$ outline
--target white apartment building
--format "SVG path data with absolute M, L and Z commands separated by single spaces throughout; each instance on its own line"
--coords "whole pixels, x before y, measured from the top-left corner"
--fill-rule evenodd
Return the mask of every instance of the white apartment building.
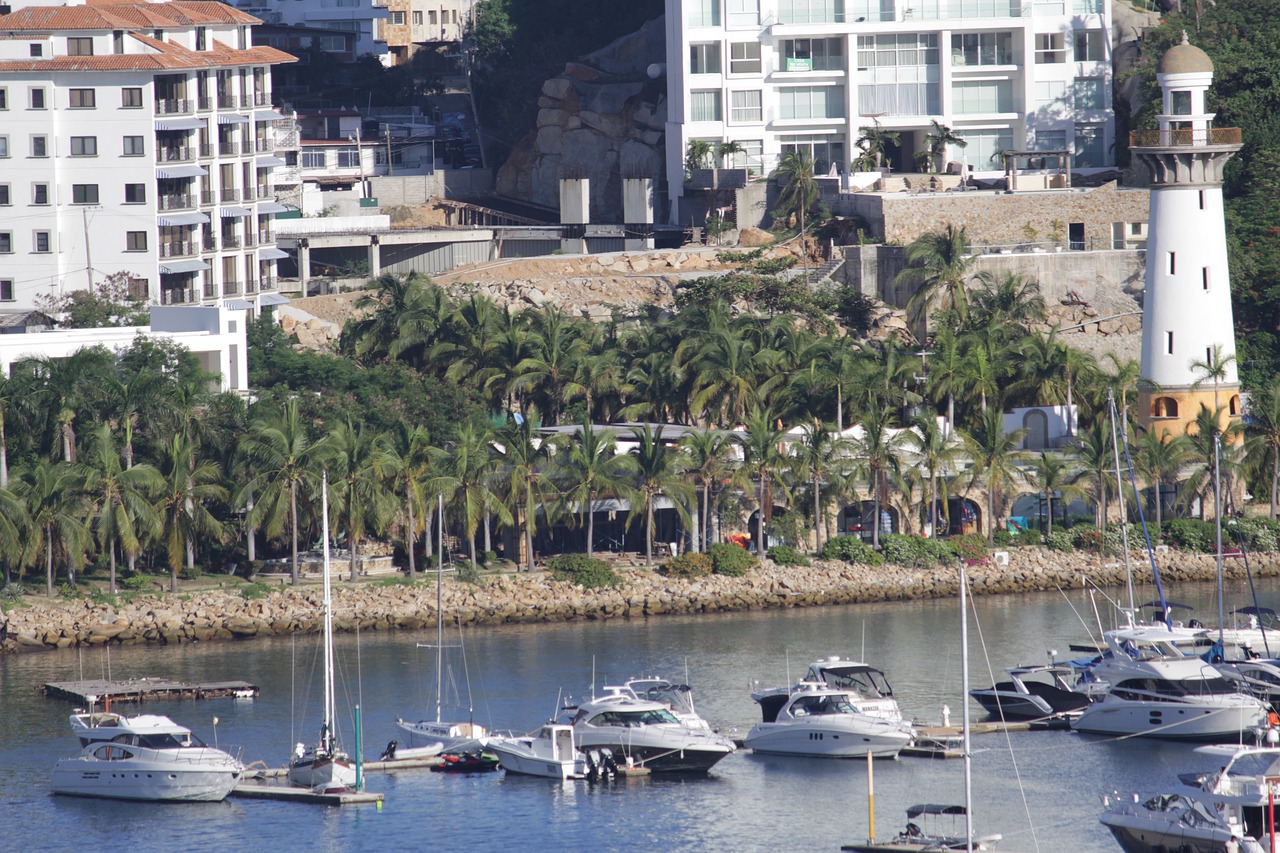
M 281 116 L 271 108 L 270 65 L 294 58 L 272 47 L 254 47 L 250 31 L 258 19 L 217 2 L 133 2 L 25 7 L 0 18 L 0 311 L 35 308 L 37 298 L 85 288 L 119 272 L 128 275 L 135 293 L 160 304 L 227 304 L 246 309 L 284 301 L 276 292 L 275 261 L 285 254 L 274 246 L 272 217 L 286 208 L 275 201 L 270 172 L 283 161 L 274 156 L 274 126 Z
M 389 0 L 235 0 L 234 6 L 266 23 L 332 30 L 354 35 L 354 56 L 375 55 L 387 66 L 393 63 L 381 28 L 391 16 L 388 7 Z M 343 39 L 336 38 L 330 43 L 321 45 L 327 50 L 343 51 Z
M 747 151 L 733 164 L 768 174 L 784 152 L 802 150 L 812 155 L 817 173 L 849 172 L 862 152 L 857 143 L 867 128 L 897 132 L 900 141 L 888 164 L 896 171 L 918 171 L 914 154 L 925 149 L 935 120 L 966 141 L 965 147 L 949 145 L 943 161 L 961 163 L 976 171 L 1002 170 L 1000 153 L 1009 150 L 1069 151 L 1073 169 L 1113 165 L 1114 119 L 1112 109 L 1111 0 L 666 0 L 668 116 L 666 158 L 673 217 L 684 194 L 684 159 L 690 140 L 735 141 Z

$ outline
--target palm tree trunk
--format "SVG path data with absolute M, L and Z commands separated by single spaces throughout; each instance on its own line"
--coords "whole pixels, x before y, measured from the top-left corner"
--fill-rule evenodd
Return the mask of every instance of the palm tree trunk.
M 762 468 L 760 475 L 759 490 L 759 509 L 757 523 L 757 558 L 760 559 L 764 557 L 767 551 L 767 547 L 765 537 L 765 475 Z
M 493 551 L 492 545 L 490 515 L 487 509 L 484 511 L 483 526 L 485 552 Z
M 652 568 L 652 563 L 653 524 L 654 520 L 652 495 L 646 495 L 646 568 Z
M 408 493 L 408 536 L 407 534 L 408 548 L 409 579 L 413 579 L 415 575 L 415 562 L 416 530 L 413 506 L 413 501 L 412 494 Z
M 1053 510 L 1052 501 L 1052 493 L 1050 490 L 1046 490 L 1046 511 L 1047 517 L 1046 536 L 1051 535 L 1052 533 Z
M 246 542 L 247 560 L 251 563 L 256 562 L 256 530 L 252 524 L 248 520 L 252 515 L 255 503 L 251 489 L 248 494 L 247 503 L 246 526 Z
M 525 546 L 527 551 L 528 571 L 531 572 L 534 570 L 534 549 L 532 533 L 532 526 L 529 521 L 528 517 L 526 517 L 526 522 L 524 526 L 524 532 Z
M 7 438 L 4 420 L 2 411 L 0 414 L 0 488 L 8 488 L 9 475 L 8 471 L 7 448 Z
M 47 595 L 50 599 L 54 596 L 53 583 L 53 548 L 52 537 L 53 533 L 52 524 L 46 524 L 46 563 L 47 585 Z
M 297 480 L 291 480 L 290 485 L 291 540 L 292 544 L 291 559 L 291 583 L 296 586 L 300 583 L 298 559 L 298 526 L 297 503 Z
M 988 505 L 988 544 L 994 544 L 994 533 L 996 528 L 995 505 L 995 488 L 989 484 L 988 489 L 987 501 Z
M 712 539 L 710 527 L 711 516 L 710 497 L 710 483 L 704 483 L 703 488 L 703 504 L 702 508 L 703 522 L 701 533 L 702 535 L 702 550 L 704 553 L 709 550 Z
M 954 428 L 955 404 L 955 398 L 954 393 L 949 392 L 947 396 L 948 404 L 947 421 L 948 435 L 953 434 Z
M 822 526 L 820 493 L 820 485 L 816 470 L 813 480 L 814 500 L 815 546 L 815 553 L 820 552 L 822 548 Z
M 593 501 L 593 496 L 590 490 L 588 490 L 587 497 L 587 504 L 584 510 L 587 517 L 587 521 L 586 525 L 587 531 L 587 539 L 586 543 L 587 549 L 587 555 L 590 559 L 593 555 L 594 522 Z
M 116 583 L 117 567 L 115 545 L 113 542 L 110 547 L 110 584 L 109 588 L 111 593 L 115 594 L 117 587 Z
M 477 567 L 476 550 L 476 542 L 474 532 L 472 532 L 469 537 L 469 547 L 471 567 L 474 571 Z
M 1278 490 L 1280 490 L 1280 448 L 1273 448 L 1273 458 L 1270 509 L 1270 517 L 1274 520 L 1277 516 L 1277 508 Z M 4 458 L 0 455 L 0 459 Z
M 843 431 L 843 409 L 842 384 L 838 382 L 837 385 L 837 419 L 836 417 L 837 432 Z
M 434 555 L 433 544 L 433 533 L 435 530 L 435 525 L 434 521 L 436 509 L 434 503 L 428 507 L 427 514 L 424 524 L 424 556 L 429 564 L 430 558 Z
M 349 579 L 353 584 L 357 579 L 357 561 L 358 539 L 349 529 L 348 534 L 348 545 L 350 550 L 349 563 Z M 352 526 L 349 520 L 348 527 Z

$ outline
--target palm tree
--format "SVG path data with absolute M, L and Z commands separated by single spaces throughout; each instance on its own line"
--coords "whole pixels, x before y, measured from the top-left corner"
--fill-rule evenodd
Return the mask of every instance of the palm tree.
M 892 483 L 899 481 L 903 457 L 911 442 L 910 433 L 893 429 L 887 412 L 878 404 L 871 404 L 861 422 L 861 434 L 854 437 L 851 443 L 856 475 L 866 482 L 874 507 L 872 547 L 879 548 L 881 508 L 888 499 L 888 491 Z
M 905 256 L 906 267 L 895 277 L 895 283 L 916 287 L 906 304 L 915 323 L 925 317 L 926 310 L 937 300 L 944 309 L 953 310 L 962 321 L 967 313 L 966 285 L 972 276 L 971 271 L 976 259 L 971 253 L 969 239 L 965 228 L 949 224 L 942 230 L 926 232 L 906 247 Z
M 727 163 L 731 162 L 731 158 L 738 154 L 745 154 L 747 150 L 737 141 L 730 140 L 714 143 L 714 157 L 718 168 L 725 168 Z
M 46 436 L 50 441 L 49 452 L 51 457 L 61 456 L 64 462 L 74 462 L 76 453 L 75 423 L 81 415 L 96 414 L 96 401 L 114 364 L 114 357 L 104 346 L 95 346 L 82 349 L 65 358 L 42 357 L 23 360 L 15 366 L 24 381 L 30 383 L 33 404 L 46 413 Z
M 946 151 L 946 146 L 953 145 L 962 148 L 967 147 L 967 140 L 955 134 L 950 127 L 933 120 L 931 131 L 925 134 L 924 138 L 929 158 L 932 160 L 938 172 L 943 171 L 944 166 L 943 161 Z
M 1193 450 L 1187 435 L 1178 436 L 1146 430 L 1139 436 L 1135 444 L 1134 468 L 1154 491 L 1154 520 L 1157 531 L 1162 530 L 1162 502 L 1160 498 L 1162 487 L 1175 485 L 1183 470 L 1193 457 Z
M 700 491 L 699 524 L 700 537 L 695 537 L 694 551 L 705 551 L 712 539 L 710 528 L 712 489 L 725 484 L 729 478 L 729 464 L 731 453 L 731 439 L 721 431 L 709 429 L 687 433 L 680 441 L 681 448 L 688 458 L 687 467 Z
M 253 526 L 264 530 L 269 537 L 280 537 L 287 520 L 291 541 L 291 581 L 296 586 L 300 581 L 298 565 L 299 501 L 306 499 L 319 488 L 319 476 L 315 461 L 315 449 L 299 411 L 298 400 L 294 398 L 287 401 L 279 415 L 269 419 L 256 420 L 244 437 L 242 447 L 252 473 L 237 499 L 237 504 L 244 504 L 249 495 L 253 497 L 253 504 L 247 515 L 247 521 Z
M 1037 486 L 1045 499 L 1046 515 L 1046 525 L 1045 536 L 1052 534 L 1053 512 L 1053 497 L 1055 492 L 1059 494 L 1063 503 L 1064 511 L 1072 499 L 1084 495 L 1084 491 L 1076 483 L 1085 472 L 1075 466 L 1070 458 L 1065 454 L 1042 451 L 1034 461 L 1029 474 L 1029 482 Z
M 357 560 L 360 545 L 367 532 L 381 533 L 395 513 L 395 499 L 387 487 L 387 478 L 384 473 L 385 440 L 349 419 L 334 428 L 316 448 L 319 462 L 329 473 L 330 502 L 338 524 L 346 530 L 349 553 L 349 580 L 357 581 Z
M 873 120 L 873 126 L 862 128 L 861 134 L 855 144 L 863 153 L 862 159 L 869 160 L 876 170 L 879 170 L 890 146 L 896 146 L 900 140 L 900 132 L 881 129 L 878 120 Z
M 416 553 L 417 535 L 429 519 L 432 510 L 427 505 L 427 495 L 422 485 L 431 468 L 429 435 L 424 427 L 401 424 L 392 436 L 379 460 L 382 472 L 391 481 L 402 496 L 406 524 L 405 531 L 408 559 L 408 578 L 413 579 L 416 573 Z M 430 534 L 426 542 L 430 545 Z
M 985 484 L 987 495 L 988 542 L 992 544 L 997 524 L 997 508 L 1002 506 L 1003 494 L 1008 487 L 1028 481 L 1028 475 L 1018 464 L 1025 454 L 1017 448 L 1026 430 L 1004 431 L 1001 411 L 993 408 L 982 413 L 971 430 L 964 436 L 968 455 L 972 463 L 969 473 L 969 487 L 981 482 Z
M 24 561 L 24 547 L 29 538 L 30 521 L 24 500 L 16 491 L 6 487 L 0 487 L 0 565 L 3 565 L 3 575 L 4 585 L 8 586 L 12 580 L 11 568 L 15 565 L 21 566 Z M 18 486 L 20 481 L 15 480 L 14 487 Z
M 748 405 L 758 400 L 757 390 L 760 385 L 760 364 L 764 360 L 754 344 L 732 330 L 710 332 L 700 340 L 687 339 L 686 344 L 698 347 L 690 365 L 694 373 L 694 393 L 690 406 L 692 413 L 703 421 L 736 424 L 741 422 Z
M 997 277 L 986 273 L 980 273 L 974 277 L 981 285 L 969 298 L 970 323 L 979 327 L 1004 327 L 1012 325 L 1027 329 L 1034 323 L 1045 322 L 1045 303 L 1038 280 L 1010 271 L 1006 271 Z
M 498 475 L 503 483 L 503 490 L 523 539 L 527 570 L 532 572 L 534 565 L 534 553 L 533 538 L 536 533 L 539 510 L 550 506 L 556 492 L 553 481 L 548 475 L 552 464 L 555 442 L 539 435 L 534 425 L 535 411 L 520 419 L 511 418 L 505 426 L 495 433 L 495 442 L 502 457 Z
M 516 389 L 530 392 L 537 402 L 539 409 L 547 414 L 548 425 L 556 425 L 564 389 L 575 374 L 578 361 L 587 348 L 580 324 L 572 320 L 559 308 L 548 306 L 534 315 L 531 334 L 532 354 L 517 364 L 514 385 Z
M 593 555 L 595 499 L 608 496 L 622 496 L 628 493 L 633 461 L 629 455 L 618 455 L 615 434 L 612 430 L 597 430 L 588 418 L 584 417 L 575 436 L 563 452 L 563 461 L 557 461 L 557 477 L 566 484 L 561 493 L 561 500 L 568 508 L 576 505 L 586 527 L 586 552 L 589 557 Z
M 145 463 L 129 466 L 124 465 L 115 445 L 111 427 L 104 423 L 92 432 L 89 450 L 77 466 L 82 492 L 90 504 L 91 527 L 98 546 L 110 555 L 110 591 L 116 592 L 117 547 L 129 560 L 139 552 L 144 541 L 159 534 L 161 527 L 160 518 L 150 500 L 162 485 L 162 478 L 154 467 Z
M 1120 497 L 1123 493 L 1120 485 L 1116 481 L 1116 457 L 1112 434 L 1112 426 L 1110 418 L 1098 418 L 1078 433 L 1076 439 L 1077 457 L 1082 468 L 1091 479 L 1096 512 L 1095 525 L 1101 529 L 1107 524 L 1109 498 L 1113 493 Z
M 8 428 L 13 425 L 13 415 L 29 414 L 31 410 L 31 388 L 20 372 L 12 375 L 6 375 L 0 370 L 0 490 L 9 489 L 9 453 Z
M 1210 494 L 1221 487 L 1221 494 L 1232 495 L 1233 491 L 1231 484 L 1240 467 L 1240 455 L 1239 438 L 1243 435 L 1244 427 L 1239 421 L 1225 418 L 1222 408 L 1212 411 L 1206 406 L 1202 405 L 1187 433 L 1192 459 L 1196 467 L 1185 480 L 1182 501 L 1184 507 L 1199 499 L 1199 518 L 1204 519 Z M 1214 499 L 1215 512 L 1219 510 Z
M 926 475 L 928 481 L 927 492 L 928 517 L 933 537 L 940 536 L 937 513 L 938 501 L 941 497 L 945 517 L 948 511 L 948 472 L 956 471 L 963 455 L 963 443 L 955 439 L 954 434 L 948 427 L 940 425 L 937 417 L 922 415 L 913 422 L 911 431 L 906 434 L 908 438 L 904 448 L 915 460 L 915 467 Z
M 472 569 L 477 566 L 475 537 L 482 515 L 491 508 L 502 523 L 511 523 L 513 517 L 489 487 L 496 469 L 492 454 L 492 434 L 487 430 L 477 429 L 474 425 L 466 424 L 459 429 L 454 441 L 445 448 L 433 447 L 429 450 L 436 475 L 427 482 L 428 492 L 443 494 L 468 541 Z
M 1249 437 L 1246 442 L 1246 452 L 1252 468 L 1261 478 L 1263 470 L 1269 469 L 1266 475 L 1270 480 L 1270 518 L 1276 518 L 1280 501 L 1280 377 L 1273 377 L 1270 383 L 1252 399 L 1249 407 L 1250 421 L 1248 428 Z
M 74 570 L 82 566 L 88 530 L 84 520 L 85 499 L 81 488 L 82 478 L 70 463 L 52 461 L 46 458 L 40 458 L 19 471 L 14 492 L 24 508 L 28 524 L 23 559 L 24 564 L 31 564 L 43 553 L 46 571 L 46 593 L 49 598 L 54 596 L 54 557 L 57 552 L 65 559 L 68 569 L 68 579 L 74 583 Z
M 793 150 L 783 154 L 775 174 L 780 190 L 777 201 L 779 211 L 785 214 L 795 214 L 798 219 L 802 256 L 806 261 L 806 279 L 807 277 L 807 253 L 804 249 L 803 235 L 806 229 L 806 216 L 818 201 L 820 191 L 814 170 L 814 164 L 808 152 Z
M 685 160 L 685 169 L 688 173 L 694 170 L 707 168 L 712 156 L 712 143 L 706 140 L 692 139 L 687 144 Z
M 686 506 L 693 498 L 692 489 L 683 476 L 683 458 L 671 448 L 663 437 L 663 428 L 646 424 L 630 429 L 637 443 L 632 451 L 635 482 L 632 494 L 640 499 L 633 500 L 627 523 L 643 513 L 645 519 L 646 567 L 652 568 L 652 553 L 655 501 L 660 495 L 668 497 L 681 520 L 688 524 L 689 514 Z
M 122 429 L 124 444 L 123 451 L 125 468 L 132 468 L 134 464 L 134 431 L 142 414 L 154 412 L 165 390 L 166 378 L 163 374 L 149 371 L 139 371 L 130 376 L 111 375 L 105 379 L 104 390 L 108 415 L 118 429 Z
M 361 359 L 379 360 L 389 357 L 392 349 L 400 335 L 401 321 L 414 307 L 420 305 L 430 281 L 413 273 L 403 276 L 387 273 L 372 281 L 373 291 L 362 296 L 355 303 L 358 319 L 351 320 L 343 332 L 341 344 L 343 350 Z
M 1224 355 L 1224 348 L 1222 344 L 1214 343 L 1203 360 L 1193 359 L 1188 365 L 1190 369 L 1199 373 L 1201 377 L 1191 385 L 1191 389 L 1196 391 L 1205 381 L 1212 381 L 1214 389 L 1214 411 L 1221 413 L 1221 407 L 1219 401 L 1219 385 L 1234 374 L 1234 366 L 1237 359 L 1235 353 Z
M 825 519 L 823 511 L 824 505 L 822 498 L 823 485 L 830 476 L 838 470 L 840 465 L 848 459 L 849 445 L 830 424 L 825 424 L 815 418 L 807 427 L 803 437 L 795 449 L 796 475 L 803 479 L 807 479 L 812 492 L 815 541 L 815 552 L 822 551 L 822 534 Z
M 219 540 L 224 536 L 225 526 L 208 508 L 211 502 L 229 500 L 230 495 L 222 484 L 218 466 L 211 461 L 197 461 L 191 441 L 176 433 L 162 448 L 158 469 L 162 479 L 158 492 L 159 498 L 156 509 L 161 518 L 161 532 L 171 573 L 171 591 L 177 592 L 179 572 L 185 559 L 188 569 L 194 566 L 195 541 L 201 536 Z

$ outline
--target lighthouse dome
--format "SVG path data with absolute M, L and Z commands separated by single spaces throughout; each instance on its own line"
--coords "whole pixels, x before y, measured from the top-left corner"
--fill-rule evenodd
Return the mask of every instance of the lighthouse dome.
M 1211 59 L 1203 50 L 1189 43 L 1186 33 L 1184 32 L 1182 42 L 1166 51 L 1159 61 L 1157 68 L 1158 74 L 1211 73 L 1215 70 Z

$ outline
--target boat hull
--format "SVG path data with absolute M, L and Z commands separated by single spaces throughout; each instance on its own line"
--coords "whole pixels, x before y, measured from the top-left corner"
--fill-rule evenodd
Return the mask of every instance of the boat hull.
M 744 740 L 744 745 L 757 753 L 779 754 L 831 758 L 855 758 L 870 755 L 874 757 L 895 758 L 913 739 L 907 730 L 883 724 L 869 726 L 841 725 L 842 720 L 827 722 L 816 720 L 812 722 L 760 723 L 753 727 Z
M 443 723 L 432 721 L 411 722 L 399 720 L 396 725 L 404 734 L 409 748 L 414 749 L 439 746 L 441 752 L 462 751 L 484 748 L 489 740 L 488 733 L 482 726 L 466 723 Z
M 1055 713 L 1048 703 L 1036 696 L 992 691 L 975 691 L 970 692 L 971 697 L 991 716 L 1000 719 L 1039 719 L 1050 716 Z
M 490 742 L 488 749 L 499 758 L 499 766 L 509 773 L 565 780 L 586 778 L 586 765 L 585 758 L 569 759 L 555 759 L 534 754 L 525 749 L 495 740 Z
M 50 786 L 53 793 L 62 795 L 139 801 L 212 802 L 224 800 L 232 791 L 240 778 L 240 769 L 208 769 L 176 767 L 173 762 L 100 761 L 91 759 L 72 758 L 59 760 L 53 772 Z
M 336 758 L 325 756 L 305 756 L 290 764 L 288 778 L 292 785 L 321 792 L 354 789 L 356 785 L 356 772 L 352 763 L 344 757 Z
M 628 757 L 635 764 L 644 767 L 655 773 L 706 773 L 733 750 L 716 746 L 708 747 L 685 746 L 673 747 L 663 744 L 648 744 L 633 742 L 625 746 L 616 740 L 580 737 L 579 749 L 584 753 L 600 750 L 612 752 L 618 766 L 625 766 Z
M 1193 828 L 1183 825 L 1175 828 L 1166 821 L 1151 820 L 1131 815 L 1118 815 L 1104 814 L 1102 820 L 1125 853 L 1163 853 L 1167 851 L 1184 851 L 1188 853 L 1222 853 L 1231 833 L 1226 828 L 1204 827 Z
M 1165 702 L 1114 701 L 1109 697 L 1102 702 L 1089 706 L 1079 718 L 1072 722 L 1072 729 L 1086 733 L 1218 742 L 1238 740 L 1242 731 L 1265 726 L 1266 716 L 1261 704 L 1199 705 Z

